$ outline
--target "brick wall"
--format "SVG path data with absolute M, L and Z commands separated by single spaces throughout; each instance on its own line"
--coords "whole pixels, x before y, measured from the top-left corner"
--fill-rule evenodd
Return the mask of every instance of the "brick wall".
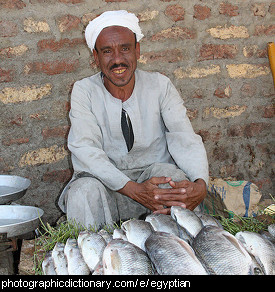
M 272 192 L 272 159 L 274 151 L 272 141 L 274 110 L 274 88 L 267 55 L 267 42 L 274 41 L 275 31 L 275 2 L 264 0 L 213 1 L 183 0 L 154 0 L 150 1 L 118 0 L 0 0 L 0 144 L 1 148 L 0 163 L 0 173 L 21 175 L 30 178 L 32 182 L 30 189 L 20 203 L 39 206 L 45 210 L 45 218 L 51 222 L 55 221 L 61 213 L 56 206 L 56 201 L 64 185 L 70 178 L 72 171 L 68 152 L 66 146 L 66 139 L 69 128 L 68 113 L 70 105 L 70 92 L 75 81 L 98 72 L 84 39 L 83 31 L 89 21 L 106 10 L 125 9 L 137 14 L 145 37 L 141 42 L 141 56 L 138 67 L 142 69 L 161 72 L 170 77 L 185 101 L 191 121 L 196 132 L 203 137 L 209 158 L 211 175 L 252 181 L 259 186 L 264 196 Z

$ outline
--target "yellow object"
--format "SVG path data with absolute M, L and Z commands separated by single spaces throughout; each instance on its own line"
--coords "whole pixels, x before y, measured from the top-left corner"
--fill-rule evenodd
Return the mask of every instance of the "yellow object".
M 272 204 L 270 205 L 266 208 L 264 210 L 264 214 L 274 215 L 275 213 L 275 204 Z
M 274 42 L 269 42 L 267 46 L 268 46 L 268 54 L 270 65 L 271 71 L 273 76 L 274 86 L 275 88 L 275 46 Z

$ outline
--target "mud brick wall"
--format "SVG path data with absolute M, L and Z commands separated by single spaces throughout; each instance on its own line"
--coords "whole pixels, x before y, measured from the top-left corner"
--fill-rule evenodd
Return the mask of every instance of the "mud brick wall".
M 88 22 L 106 10 L 123 9 L 136 13 L 145 36 L 141 43 L 141 56 L 138 65 L 141 69 L 160 72 L 170 77 L 185 101 L 191 121 L 196 132 L 202 136 L 208 153 L 211 176 L 226 178 L 231 177 L 238 180 L 250 180 L 258 185 L 263 195 L 268 196 L 272 191 L 272 160 L 274 152 L 273 128 L 274 108 L 274 87 L 267 54 L 267 43 L 275 40 L 275 2 L 264 0 L 210 1 L 202 0 L 153 0 L 149 1 L 117 0 L 0 0 L 0 173 L 20 175 L 31 179 L 32 183 L 25 197 L 18 202 L 23 204 L 39 206 L 45 210 L 45 219 L 52 223 L 62 214 L 55 204 L 60 192 L 72 174 L 70 156 L 66 147 L 66 140 L 69 128 L 68 112 L 70 107 L 70 92 L 75 81 L 98 72 L 93 59 L 85 43 L 83 31 Z

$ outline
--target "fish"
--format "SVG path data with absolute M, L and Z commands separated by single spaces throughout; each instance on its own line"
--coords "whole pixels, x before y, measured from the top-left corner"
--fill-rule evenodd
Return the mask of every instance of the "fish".
M 191 238 L 190 237 L 184 228 L 181 227 L 170 215 L 160 214 L 156 213 L 156 214 L 153 213 L 146 216 L 145 221 L 150 222 L 153 227 L 155 231 L 166 232 L 177 236 L 183 239 L 188 242 L 190 242 Z
M 104 275 L 149 275 L 153 274 L 153 268 L 150 260 L 147 254 L 141 249 L 135 245 L 128 241 L 125 241 L 121 239 L 113 239 L 106 247 L 103 253 L 102 261 L 103 267 Z
M 77 238 L 77 242 L 79 247 L 80 247 L 82 242 L 84 238 L 90 234 L 90 231 L 86 230 L 82 231 L 80 231 Z
M 48 251 L 45 255 L 45 257 L 42 263 L 42 270 L 44 275 L 56 275 L 56 270 L 55 272 L 54 264 L 52 256 L 52 251 Z
M 65 243 L 57 242 L 54 247 L 52 251 L 52 257 L 54 265 L 54 269 L 55 269 L 57 275 L 68 275 L 68 270 L 67 261 L 64 252 Z
M 140 248 L 145 252 L 145 248 L 144 244 L 146 240 L 154 230 L 151 224 L 150 223 L 143 220 L 134 219 L 130 219 L 122 223 L 121 228 L 125 233 L 128 241 L 134 244 Z
M 200 211 L 194 211 L 194 212 L 200 219 L 203 225 L 203 226 L 210 225 L 218 227 L 223 229 L 223 227 L 221 223 L 216 219 L 212 216 L 208 214 L 204 213 Z
M 268 275 L 275 275 L 275 248 L 274 244 L 267 239 L 263 237 L 259 234 L 254 232 L 246 231 L 241 231 L 237 233 L 236 233 L 235 237 L 239 240 L 248 252 L 249 254 L 253 255 L 265 274 Z
M 206 271 L 196 256 L 191 246 L 184 240 L 172 234 L 164 232 L 154 231 L 147 239 L 145 243 L 146 251 L 156 270 L 158 274 L 163 275 L 207 275 Z
M 208 272 L 209 274 L 220 275 L 244 275 L 253 274 L 254 265 L 252 259 L 248 253 L 245 249 L 233 235 L 226 231 L 220 228 L 215 226 L 208 225 L 203 227 L 194 239 L 192 243 L 192 246 L 198 258 Z
M 102 229 L 97 232 L 97 233 L 101 235 L 104 239 L 106 242 L 107 243 L 109 243 L 113 238 L 112 234 L 105 230 L 106 229 Z
M 78 245 L 82 256 L 85 262 L 89 268 L 92 273 L 94 271 L 96 266 L 102 259 L 103 252 L 107 244 L 104 238 L 98 233 L 93 232 L 89 232 L 86 234 L 82 234 L 80 235 L 84 238 L 80 241 L 78 236 Z
M 96 275 L 104 275 L 103 265 L 102 260 L 95 266 L 94 270 L 92 274 L 93 276 Z
M 174 220 L 182 227 L 187 231 L 191 238 L 194 238 L 202 228 L 203 226 L 201 219 L 192 211 L 188 209 L 178 206 L 172 206 L 171 209 L 171 215 Z
M 127 238 L 125 233 L 124 230 L 123 230 L 119 228 L 118 228 L 114 230 L 113 233 L 113 239 L 123 239 L 123 240 L 127 241 Z
M 275 222 L 274 224 L 270 224 L 268 227 L 268 231 L 275 240 Z
M 71 275 L 88 275 L 90 274 L 90 270 L 83 258 L 80 252 L 80 250 L 78 246 L 77 240 L 73 238 L 68 238 L 65 245 L 64 249 L 64 253 L 67 261 L 68 270 L 68 274 Z

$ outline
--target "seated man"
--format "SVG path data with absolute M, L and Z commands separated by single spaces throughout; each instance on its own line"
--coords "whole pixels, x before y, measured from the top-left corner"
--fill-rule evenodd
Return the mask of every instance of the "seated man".
M 97 65 L 101 72 L 76 82 L 72 90 L 70 115 L 71 126 L 68 138 L 68 147 L 70 151 L 74 172 L 72 179 L 62 193 L 58 203 L 69 219 L 74 219 L 84 225 L 100 226 L 122 220 L 139 217 L 150 212 L 170 214 L 170 206 L 182 206 L 192 210 L 202 202 L 207 193 L 208 173 L 208 165 L 206 152 L 200 136 L 195 134 L 186 113 L 182 99 L 169 79 L 159 73 L 147 72 L 137 69 L 137 61 L 140 56 L 140 40 L 143 36 L 137 18 L 134 14 L 122 10 L 105 12 L 88 24 L 85 33 L 87 44 L 92 51 Z

